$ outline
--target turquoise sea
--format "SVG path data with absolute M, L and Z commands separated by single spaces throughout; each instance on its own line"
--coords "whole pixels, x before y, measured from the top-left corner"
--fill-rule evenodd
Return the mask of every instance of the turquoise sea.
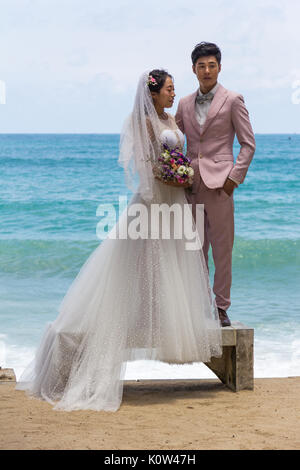
M 87 258 L 100 242 L 95 229 L 100 218 L 95 214 L 100 203 L 118 204 L 119 195 L 131 195 L 125 186 L 123 171 L 117 164 L 119 135 L 83 134 L 0 134 L 0 341 L 0 366 L 14 368 L 18 377 L 33 356 L 47 322 L 56 319 L 58 307 L 72 281 Z M 300 182 L 300 135 L 274 135 L 256 135 L 257 149 L 245 181 L 235 192 L 235 242 L 233 256 L 233 272 L 232 305 L 228 312 L 231 320 L 242 322 L 255 328 L 255 377 L 272 377 L 300 375 L 300 273 L 299 264 L 300 233 L 299 216 Z M 130 364 L 126 378 L 214 377 L 202 363 L 186 366 L 171 366 L 157 362 L 149 364 L 140 361 Z M 235 156 L 240 148 L 235 142 Z

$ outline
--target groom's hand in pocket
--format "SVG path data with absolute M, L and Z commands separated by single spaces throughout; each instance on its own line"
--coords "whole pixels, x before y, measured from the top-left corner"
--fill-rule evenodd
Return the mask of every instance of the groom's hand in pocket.
M 231 179 L 227 178 L 223 186 L 223 190 L 225 191 L 228 196 L 231 196 L 233 192 L 236 185 Z

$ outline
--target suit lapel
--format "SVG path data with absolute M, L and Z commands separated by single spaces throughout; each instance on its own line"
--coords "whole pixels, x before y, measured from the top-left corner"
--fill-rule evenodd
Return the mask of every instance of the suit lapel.
M 226 89 L 220 84 L 219 85 L 209 108 L 208 114 L 203 127 L 201 135 L 205 133 L 207 129 L 210 125 L 222 107 L 225 102 L 227 98 L 228 93 Z

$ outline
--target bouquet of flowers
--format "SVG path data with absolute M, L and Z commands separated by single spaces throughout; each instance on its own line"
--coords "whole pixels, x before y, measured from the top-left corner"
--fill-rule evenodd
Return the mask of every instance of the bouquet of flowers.
M 164 143 L 162 152 L 158 158 L 158 162 L 156 166 L 153 167 L 153 172 L 156 178 L 169 185 L 179 187 L 190 187 L 193 182 L 194 170 L 190 165 L 191 161 L 188 157 L 179 152 L 177 148 L 171 149 Z

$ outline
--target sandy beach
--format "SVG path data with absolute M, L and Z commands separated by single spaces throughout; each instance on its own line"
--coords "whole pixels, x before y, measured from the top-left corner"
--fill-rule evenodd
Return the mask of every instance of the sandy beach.
M 146 380 L 125 382 L 122 406 L 117 412 L 74 411 L 70 412 L 54 411 L 51 405 L 46 402 L 29 397 L 23 391 L 15 391 L 15 383 L 4 382 L 0 383 L 0 416 L 1 422 L 0 449 L 58 449 L 80 449 L 131 450 L 148 449 L 225 450 L 236 449 L 245 450 L 264 449 L 269 450 L 300 449 L 300 377 L 256 379 L 254 391 L 245 390 L 235 393 L 226 388 L 219 380 Z

